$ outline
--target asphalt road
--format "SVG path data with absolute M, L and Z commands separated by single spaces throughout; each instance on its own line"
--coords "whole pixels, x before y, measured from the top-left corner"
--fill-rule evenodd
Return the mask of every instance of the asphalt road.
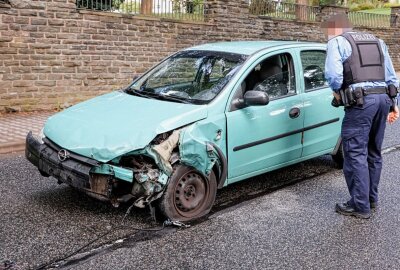
M 116 209 L 106 203 L 101 203 L 64 185 L 59 186 L 54 179 L 41 177 L 35 168 L 25 160 L 22 154 L 0 156 L 0 214 L 0 262 L 10 260 L 14 262 L 14 269 L 22 269 L 58 266 L 65 269 L 280 269 L 400 269 L 400 263 L 400 196 L 399 173 L 400 141 L 400 122 L 387 128 L 385 142 L 384 169 L 382 174 L 380 207 L 368 221 L 337 215 L 333 210 L 335 202 L 342 202 L 348 198 L 347 190 L 341 170 L 335 170 L 329 156 L 324 156 L 232 185 L 218 192 L 216 204 L 209 217 L 185 229 L 166 228 L 160 231 L 137 231 L 133 228 L 159 228 L 160 224 L 152 220 L 148 209 L 136 209 L 125 219 L 125 226 L 120 226 L 128 206 Z M 77 255 L 61 260 L 81 248 Z M 88 243 L 98 238 L 96 242 L 84 247 Z

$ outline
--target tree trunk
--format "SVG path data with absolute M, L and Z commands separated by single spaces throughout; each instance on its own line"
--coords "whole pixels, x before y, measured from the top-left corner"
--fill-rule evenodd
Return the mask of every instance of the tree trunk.
M 141 0 L 141 4 L 140 11 L 141 11 L 140 13 L 145 15 L 152 14 L 153 4 L 153 0 Z
M 308 9 L 307 10 L 308 0 L 296 0 L 296 7 L 295 11 L 296 17 L 297 20 L 302 21 L 307 20 L 308 14 L 307 15 Z

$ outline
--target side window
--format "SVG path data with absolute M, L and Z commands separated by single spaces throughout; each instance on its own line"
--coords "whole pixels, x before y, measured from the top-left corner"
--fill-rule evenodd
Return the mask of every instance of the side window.
M 324 69 L 326 56 L 326 52 L 321 50 L 316 50 L 312 51 L 301 51 L 301 60 L 303 69 L 304 79 L 305 91 L 311 91 L 323 87 L 327 87 L 328 85 L 325 79 L 324 74 Z
M 258 63 L 252 71 L 248 75 L 242 84 L 242 90 L 243 94 L 249 90 L 263 91 L 267 93 L 270 99 L 273 99 L 282 97 L 296 93 L 293 61 L 291 55 L 287 53 L 272 56 L 265 59 Z

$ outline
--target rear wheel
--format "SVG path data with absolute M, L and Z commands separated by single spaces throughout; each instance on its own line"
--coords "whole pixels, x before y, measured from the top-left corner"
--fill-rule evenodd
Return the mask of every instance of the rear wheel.
M 162 197 L 160 199 L 158 207 L 160 212 L 163 216 L 172 220 L 185 221 L 193 220 L 201 217 L 209 213 L 215 200 L 217 188 L 217 184 L 215 175 L 212 171 L 208 178 L 204 176 L 195 169 L 184 165 L 178 165 L 175 170 Z
M 335 167 L 339 169 L 342 169 L 343 167 L 344 160 L 343 143 L 341 142 L 337 152 L 336 153 L 331 155 L 333 160 L 335 164 Z

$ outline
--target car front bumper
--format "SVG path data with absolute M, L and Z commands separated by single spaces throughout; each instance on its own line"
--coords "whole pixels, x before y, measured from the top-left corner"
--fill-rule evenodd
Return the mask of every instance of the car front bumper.
M 33 136 L 31 131 L 29 132 L 26 138 L 26 142 L 25 155 L 28 160 L 39 169 L 40 173 L 44 176 L 52 176 L 62 182 L 70 185 L 76 188 L 86 190 L 90 189 L 90 171 L 92 167 L 98 165 L 96 161 L 81 157 L 67 152 L 69 154 L 65 160 L 59 157 L 62 149 L 50 141 L 45 139 L 45 143 L 40 143 L 38 139 Z

